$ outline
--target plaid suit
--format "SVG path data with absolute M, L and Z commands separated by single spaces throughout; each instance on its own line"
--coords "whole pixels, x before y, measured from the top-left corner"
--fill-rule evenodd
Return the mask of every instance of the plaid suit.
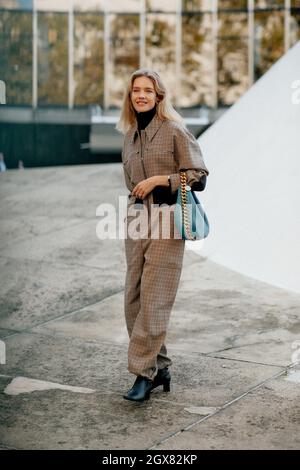
M 127 206 L 125 249 L 127 268 L 125 284 L 124 306 L 127 330 L 129 335 L 128 362 L 128 370 L 135 375 L 141 375 L 153 380 L 158 369 L 172 364 L 165 345 L 165 339 L 171 311 L 177 291 L 181 273 L 185 241 L 181 239 L 174 225 L 173 214 L 174 204 L 163 208 L 167 216 L 161 221 L 153 206 L 153 195 L 151 191 L 144 199 L 141 205 L 135 204 L 136 198 L 129 193 Z M 170 175 L 172 194 L 176 192 L 180 184 L 179 169 L 185 169 L 189 186 L 209 173 L 205 165 L 199 145 L 194 136 L 179 123 L 169 120 L 161 120 L 156 114 L 140 136 L 135 125 L 125 135 L 122 153 L 122 161 L 126 185 L 130 193 L 137 184 L 147 178 L 157 175 Z M 138 208 L 145 212 L 144 224 L 141 236 L 137 238 L 132 237 L 129 227 L 135 216 L 131 211 Z M 152 225 L 148 224 L 151 217 Z M 152 237 L 155 230 L 156 238 Z M 167 239 L 165 229 L 167 229 Z

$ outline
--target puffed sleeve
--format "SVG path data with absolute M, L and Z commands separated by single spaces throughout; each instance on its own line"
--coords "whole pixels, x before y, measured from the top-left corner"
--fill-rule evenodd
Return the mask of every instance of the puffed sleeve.
M 171 192 L 173 193 L 180 187 L 180 177 L 179 170 L 186 170 L 187 180 L 187 184 L 191 186 L 195 183 L 199 182 L 203 176 L 208 176 L 209 172 L 204 162 L 202 152 L 196 139 L 192 133 L 184 127 L 179 124 L 175 124 L 173 137 L 174 141 L 174 155 L 178 170 L 178 172 L 170 175 Z

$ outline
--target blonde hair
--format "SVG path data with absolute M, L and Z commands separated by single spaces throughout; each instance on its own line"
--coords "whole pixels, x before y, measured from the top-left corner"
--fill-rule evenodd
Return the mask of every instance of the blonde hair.
M 144 69 L 139 69 L 133 72 L 130 77 L 124 94 L 120 118 L 116 126 L 117 130 L 124 134 L 135 124 L 136 120 L 135 112 L 131 100 L 131 95 L 134 81 L 136 78 L 144 76 L 150 79 L 153 83 L 155 91 L 157 96 L 156 113 L 159 118 L 164 120 L 166 119 L 178 122 L 185 126 L 183 119 L 177 111 L 172 107 L 167 90 L 158 73 L 152 70 L 143 68 Z

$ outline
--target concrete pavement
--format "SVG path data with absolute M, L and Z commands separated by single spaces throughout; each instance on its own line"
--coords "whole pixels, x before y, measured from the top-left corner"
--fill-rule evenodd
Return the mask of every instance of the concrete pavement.
M 127 370 L 127 335 L 123 311 L 123 295 L 125 272 L 125 259 L 122 240 L 99 240 L 96 236 L 96 207 L 103 202 L 117 203 L 118 196 L 125 193 L 121 164 L 107 164 L 36 169 L 14 170 L 0 174 L 1 213 L 0 244 L 1 281 L 0 336 L 6 345 L 6 364 L 0 365 L 0 449 L 296 449 L 300 448 L 300 385 L 297 371 L 290 365 L 300 349 L 300 295 L 247 277 L 216 264 L 186 249 L 181 280 L 170 322 L 167 345 L 173 361 L 171 392 L 165 395 L 160 388 L 153 392 L 148 402 L 137 404 L 123 400 L 122 395 L 132 384 L 134 378 Z

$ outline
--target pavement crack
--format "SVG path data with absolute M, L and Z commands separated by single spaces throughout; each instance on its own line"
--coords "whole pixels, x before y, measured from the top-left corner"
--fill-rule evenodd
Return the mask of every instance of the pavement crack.
M 159 446 L 164 443 L 186 431 L 188 431 L 195 426 L 203 422 L 220 413 L 224 410 L 231 406 L 235 403 L 241 400 L 249 394 L 259 389 L 268 382 L 277 378 L 287 373 L 288 369 L 292 366 L 289 366 L 278 372 L 269 377 L 258 384 L 252 387 L 241 395 L 233 399 L 221 406 L 215 411 L 209 414 L 194 421 L 188 425 L 183 428 L 168 435 L 164 438 L 157 442 L 152 446 L 146 449 L 149 450 L 156 450 L 157 446 Z
M 95 302 L 90 303 L 83 306 L 65 314 L 52 318 L 41 323 L 36 324 L 24 329 L 18 331 L 12 334 L 2 337 L 2 341 L 8 338 L 11 338 L 20 334 L 29 333 L 31 333 L 34 328 L 38 328 L 55 321 L 58 321 L 76 314 L 88 307 L 99 304 L 103 301 L 108 299 L 113 296 L 119 294 L 119 293 L 124 291 L 124 288 L 120 289 L 119 289 L 100 299 Z

